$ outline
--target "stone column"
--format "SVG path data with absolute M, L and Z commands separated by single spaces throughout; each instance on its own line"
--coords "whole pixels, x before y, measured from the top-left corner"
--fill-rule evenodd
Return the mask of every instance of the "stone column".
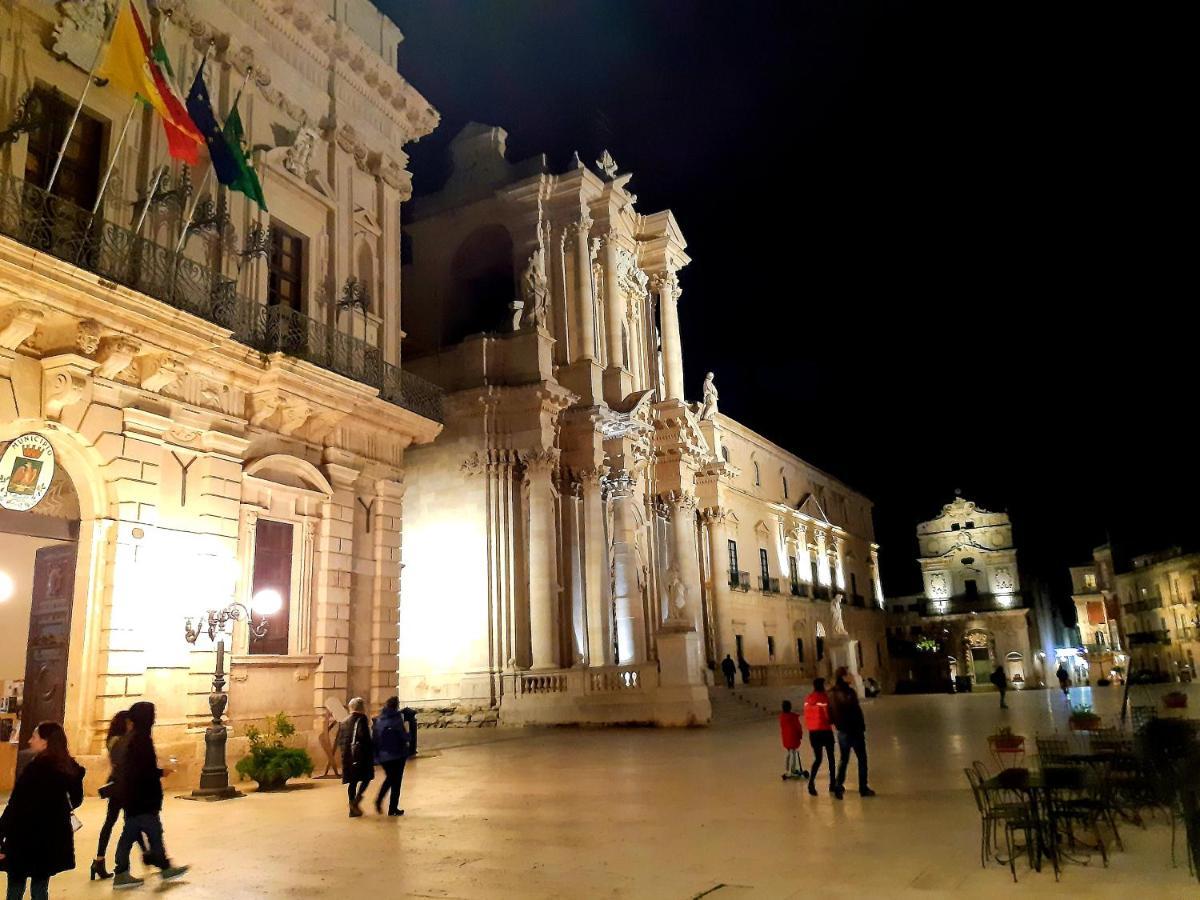
M 817 530 L 815 534 L 817 560 L 818 584 L 833 588 L 833 583 L 828 556 L 825 531 Z
M 633 532 L 634 524 L 631 506 L 636 488 L 636 483 L 628 472 L 622 472 L 608 481 L 613 511 L 613 552 L 615 621 L 618 656 L 617 663 L 623 665 L 646 661 L 645 629 L 641 595 L 638 587 L 637 564 Z
M 607 317 L 606 322 L 608 341 L 608 349 L 607 360 L 609 368 L 629 369 L 630 361 L 625 358 L 622 337 L 624 317 L 623 298 L 619 289 L 617 269 L 618 263 L 616 232 L 610 229 L 603 237 L 605 287 L 604 292 Z
M 683 401 L 684 395 L 682 357 L 677 301 L 679 293 L 677 277 L 673 271 L 657 276 L 655 286 L 659 294 L 661 333 L 666 399 Z
M 557 462 L 557 450 L 538 450 L 522 455 L 528 499 L 529 527 L 529 578 L 528 595 L 532 669 L 559 668 L 556 610 L 558 594 L 557 535 L 553 475 Z
M 351 555 L 344 550 L 353 546 L 353 511 L 355 503 L 353 487 L 360 473 L 351 468 L 327 462 L 323 469 L 334 490 L 328 503 L 323 504 L 321 521 L 317 532 L 314 587 L 315 607 L 315 622 L 313 652 L 321 657 L 314 678 L 314 704 L 318 712 L 329 695 L 345 701 L 349 684 L 351 589 L 353 581 Z
M 371 509 L 374 567 L 373 579 L 374 593 L 372 608 L 370 640 L 370 697 L 373 709 L 380 707 L 398 689 L 398 628 L 402 542 L 402 525 L 404 485 L 399 481 L 380 479 L 375 482 L 375 499 Z
M 872 582 L 874 590 L 876 604 L 881 608 L 885 608 L 885 601 L 881 581 L 877 546 L 873 545 L 870 552 L 870 563 Z
M 583 208 L 579 220 L 574 226 L 576 237 L 576 255 L 575 264 L 576 286 L 576 299 L 578 307 L 578 320 L 580 357 L 589 360 L 596 360 L 596 352 L 594 314 L 594 302 L 592 290 L 591 257 L 589 245 L 589 231 L 593 222 L 587 210 Z
M 843 538 L 835 536 L 834 543 L 836 554 L 833 566 L 833 582 L 836 589 L 840 591 L 846 591 L 846 582 L 844 561 L 845 547 L 845 542 Z
M 725 523 L 726 510 L 718 508 L 704 509 L 703 518 L 709 543 L 709 553 L 712 566 L 712 587 L 709 595 L 716 643 L 715 654 L 718 665 L 725 655 L 734 653 L 735 642 L 731 618 L 728 613 L 729 584 L 727 538 Z
M 696 534 L 695 517 L 696 501 L 694 496 L 687 493 L 671 496 L 672 547 L 672 566 L 678 573 L 687 592 L 686 619 L 696 630 L 701 635 L 703 626 L 700 604 L 701 581 Z
M 601 492 L 602 470 L 590 469 L 579 473 L 583 499 L 583 556 L 585 601 L 587 624 L 588 664 L 594 667 L 612 664 L 611 611 L 609 603 L 607 545 L 605 530 L 605 517 Z

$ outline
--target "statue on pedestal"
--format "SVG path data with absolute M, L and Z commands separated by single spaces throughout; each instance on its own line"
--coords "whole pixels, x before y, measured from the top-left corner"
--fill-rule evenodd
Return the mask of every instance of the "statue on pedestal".
M 528 325 L 532 324 L 539 328 L 546 328 L 548 289 L 548 281 L 545 269 L 545 255 L 543 247 L 539 240 L 539 245 L 532 254 L 521 277 L 521 299 L 524 305 L 524 315 L 523 324 Z
M 668 620 L 678 622 L 686 621 L 687 593 L 686 585 L 682 581 L 677 569 L 672 568 L 669 573 L 670 577 L 667 585 L 668 597 Z
M 831 602 L 832 628 L 835 635 L 848 635 L 844 622 L 843 611 L 843 601 L 844 595 L 841 593 L 837 593 Z
M 699 419 L 705 420 L 714 418 L 718 411 L 718 392 L 715 386 L 714 379 L 714 373 L 708 372 L 705 378 L 703 386 L 703 404 L 701 409 Z

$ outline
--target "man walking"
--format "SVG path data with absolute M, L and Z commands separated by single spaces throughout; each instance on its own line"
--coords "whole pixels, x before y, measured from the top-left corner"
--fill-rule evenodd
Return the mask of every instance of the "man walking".
M 837 773 L 834 757 L 834 740 L 829 713 L 829 698 L 825 690 L 825 679 L 816 677 L 813 682 L 813 690 L 804 701 L 804 723 L 809 733 L 810 745 L 814 753 L 814 758 L 810 771 L 808 793 L 814 796 L 818 793 L 815 786 L 818 771 L 822 762 L 823 753 L 827 758 L 830 782 L 830 793 L 837 795 Z
M 1056 675 L 1060 685 L 1064 698 L 1069 698 L 1070 676 L 1064 664 L 1060 663 Z
M 726 681 L 728 688 L 732 689 L 735 685 L 735 678 L 737 667 L 728 653 L 721 664 L 721 670 Z
M 860 796 L 867 797 L 874 796 L 875 792 L 868 785 L 868 769 L 865 739 L 865 721 L 857 694 L 853 688 L 846 680 L 848 669 L 843 666 L 836 670 L 836 683 L 830 695 L 829 713 L 832 724 L 836 727 L 839 750 L 839 760 L 836 790 L 834 796 L 841 800 L 844 794 L 844 782 L 851 751 L 856 755 Z
M 374 723 L 372 735 L 376 757 L 385 772 L 385 779 L 376 797 L 375 808 L 377 814 L 382 814 L 382 806 L 385 796 L 390 791 L 388 816 L 401 816 L 405 813 L 399 806 L 399 798 L 406 762 L 410 752 L 410 741 L 405 719 L 399 708 L 398 697 L 392 697 L 387 700 L 384 708 Z
M 990 678 L 991 683 L 996 687 L 1000 695 L 1000 709 L 1007 709 L 1006 698 L 1006 694 L 1008 687 L 1007 679 L 1002 666 L 997 665 L 994 670 Z

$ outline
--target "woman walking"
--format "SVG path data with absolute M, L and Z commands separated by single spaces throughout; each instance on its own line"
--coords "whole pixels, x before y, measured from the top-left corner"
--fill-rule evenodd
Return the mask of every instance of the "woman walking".
M 106 740 L 106 745 L 110 760 L 110 774 L 107 783 L 100 788 L 100 796 L 108 802 L 105 820 L 100 831 L 96 856 L 91 865 L 89 876 L 89 880 L 113 878 L 112 873 L 106 870 L 105 865 L 107 847 L 114 827 L 120 815 L 121 805 L 117 797 L 116 784 L 119 778 L 120 767 L 133 726 L 127 711 L 123 710 L 113 716 Z M 143 853 L 147 849 L 143 836 L 139 833 L 137 839 Z
M 8 879 L 7 900 L 21 900 L 25 893 L 26 881 L 30 882 L 30 895 L 33 900 L 46 900 L 50 878 L 57 873 L 75 868 L 74 841 L 72 811 L 82 803 L 84 770 L 69 754 L 65 732 L 58 723 L 44 722 L 36 726 L 30 737 L 30 747 L 36 754 L 19 776 L 0 821 L 0 867 L 6 870 Z
M 158 764 L 152 734 L 155 717 L 154 703 L 142 701 L 132 705 L 128 713 L 133 727 L 120 759 L 116 789 L 118 801 L 125 814 L 123 829 L 118 841 L 115 855 L 114 890 L 134 888 L 143 884 L 145 879 L 134 877 L 130 872 L 130 854 L 134 843 L 144 834 L 150 848 L 143 858 L 144 863 L 158 866 L 163 881 L 174 880 L 184 875 L 190 867 L 171 864 L 164 845 L 161 817 L 163 798 L 161 779 L 166 773 Z
M 370 723 L 365 714 L 365 701 L 361 698 L 353 698 L 349 704 L 351 715 L 345 724 L 342 752 L 343 782 L 348 785 L 349 817 L 359 817 L 363 814 L 360 805 L 363 796 L 374 774 L 374 752 Z
M 399 798 L 406 761 L 412 750 L 405 719 L 399 708 L 398 697 L 390 697 L 373 726 L 372 737 L 377 759 L 386 775 L 375 801 L 376 814 L 382 814 L 382 805 L 386 794 L 390 793 L 388 816 L 403 816 L 404 810 L 399 808 Z

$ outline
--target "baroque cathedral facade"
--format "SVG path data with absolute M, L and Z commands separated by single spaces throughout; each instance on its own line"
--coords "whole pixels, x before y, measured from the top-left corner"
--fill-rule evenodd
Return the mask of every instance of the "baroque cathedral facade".
M 751 681 L 785 683 L 829 673 L 825 641 L 833 638 L 832 603 L 857 641 L 860 672 L 882 678 L 885 661 L 883 604 L 869 500 L 720 412 L 711 373 L 697 402 L 688 402 L 684 381 L 679 274 L 689 262 L 682 230 L 670 211 L 639 213 L 629 181 L 607 152 L 590 167 L 578 159 L 564 172 L 551 171 L 544 156 L 510 163 L 503 129 L 471 123 L 451 142 L 452 172 L 442 191 L 415 200 L 407 229 L 412 261 L 406 268 L 407 366 L 447 391 L 446 429 L 434 444 L 409 451 L 400 629 L 401 701 L 509 722 L 706 722 L 711 714 L 705 689 L 726 654 L 750 664 Z

